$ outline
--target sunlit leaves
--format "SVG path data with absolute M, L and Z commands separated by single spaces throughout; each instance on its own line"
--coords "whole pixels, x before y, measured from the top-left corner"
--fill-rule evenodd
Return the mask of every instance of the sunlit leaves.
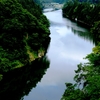
M 96 54 L 100 54 L 100 42 L 98 45 L 93 48 L 93 52 Z

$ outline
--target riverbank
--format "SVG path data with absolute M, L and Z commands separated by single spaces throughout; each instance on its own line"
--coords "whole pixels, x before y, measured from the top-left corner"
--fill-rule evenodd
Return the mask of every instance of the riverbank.
M 82 26 L 90 29 L 90 28 L 93 26 L 83 21 L 76 18 L 72 18 L 66 15 L 67 14 L 62 14 L 64 18 L 67 18 L 74 22 L 75 22 L 80 25 Z
M 84 25 L 88 27 L 90 27 L 90 28 L 95 26 L 95 22 L 96 22 L 100 20 L 99 14 L 100 4 L 92 4 L 89 2 L 83 2 L 81 3 L 77 1 L 72 2 L 70 1 L 68 2 L 66 2 L 63 7 L 62 9 L 63 11 L 63 16 L 71 19 L 76 21 L 76 22 Z

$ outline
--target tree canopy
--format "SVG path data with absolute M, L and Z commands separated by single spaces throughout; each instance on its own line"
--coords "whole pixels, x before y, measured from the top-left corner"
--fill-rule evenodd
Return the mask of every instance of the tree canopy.
M 77 18 L 77 22 L 84 23 L 86 25 L 90 26 L 90 27 L 94 25 L 94 22 L 98 21 L 100 19 L 99 12 L 100 7 L 100 3 L 95 4 L 88 2 L 79 2 L 76 0 L 72 1 L 74 0 L 71 0 L 67 1 L 64 5 L 62 11 L 63 9 L 63 16 L 71 19 L 76 20 Z

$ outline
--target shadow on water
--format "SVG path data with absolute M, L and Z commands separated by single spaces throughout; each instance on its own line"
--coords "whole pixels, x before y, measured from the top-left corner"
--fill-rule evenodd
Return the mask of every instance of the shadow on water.
M 3 78 L 1 82 L 0 80 L 0 100 L 23 100 L 23 98 L 24 96 L 29 94 L 29 93 L 33 87 L 36 87 L 36 85 L 40 80 L 41 82 L 41 79 L 45 73 L 47 69 L 48 67 L 49 69 L 49 63 L 50 63 L 47 57 L 45 55 L 44 57 L 37 59 L 30 64 L 28 64 L 25 66 L 21 68 L 13 70 L 9 72 L 3 74 Z
M 71 28 L 72 32 L 76 35 L 77 35 L 85 40 L 88 40 L 95 45 L 96 45 L 97 41 L 96 40 L 93 36 L 88 30 L 84 32 L 85 31 L 76 30 L 73 28 Z
M 75 21 L 64 18 L 62 19 L 67 23 L 66 27 L 69 29 L 71 29 L 74 34 L 77 35 L 85 40 L 87 40 L 91 42 L 95 45 L 97 44 L 97 40 L 95 36 L 94 37 L 92 33 L 90 33 L 90 27 L 86 25 L 79 23 L 78 23 Z

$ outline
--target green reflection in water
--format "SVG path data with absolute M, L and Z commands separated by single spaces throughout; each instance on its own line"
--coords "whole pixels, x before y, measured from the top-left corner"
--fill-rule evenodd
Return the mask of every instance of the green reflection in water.
M 49 69 L 49 63 L 50 63 L 47 57 L 46 56 L 38 59 L 37 59 L 30 64 L 28 64 L 25 66 L 21 68 L 16 69 L 9 72 L 3 74 L 3 78 L 1 82 L 0 80 L 0 100 L 23 100 L 23 98 L 24 96 L 29 94 L 29 93 L 33 87 L 36 87 L 36 85 L 41 79 L 45 73 L 47 69 L 48 67 Z
M 88 30 L 84 31 L 77 30 L 73 28 L 71 28 L 73 33 L 76 35 L 77 35 L 82 38 L 86 40 L 88 40 L 94 44 L 96 44 L 96 40 L 93 36 Z

